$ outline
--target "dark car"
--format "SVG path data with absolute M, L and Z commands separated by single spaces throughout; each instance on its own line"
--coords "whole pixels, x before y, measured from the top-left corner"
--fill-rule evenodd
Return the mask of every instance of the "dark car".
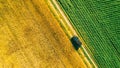
M 77 36 L 74 36 L 70 39 L 75 49 L 78 50 L 79 48 L 79 46 L 80 48 L 82 44 Z

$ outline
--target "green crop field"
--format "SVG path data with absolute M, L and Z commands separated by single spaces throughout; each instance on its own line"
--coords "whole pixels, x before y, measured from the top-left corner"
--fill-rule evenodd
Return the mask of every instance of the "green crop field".
M 120 68 L 120 1 L 116 0 L 97 0 L 57 0 L 57 2 L 58 2 L 65 13 L 69 18 L 70 21 L 73 26 L 78 33 L 79 36 L 81 36 L 87 45 L 92 54 L 94 59 L 98 66 L 98 67 L 105 68 Z

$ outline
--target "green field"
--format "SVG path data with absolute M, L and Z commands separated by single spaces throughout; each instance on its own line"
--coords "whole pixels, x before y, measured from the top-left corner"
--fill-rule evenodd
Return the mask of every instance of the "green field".
M 98 0 L 57 0 L 63 10 L 69 18 L 70 21 L 73 26 L 78 33 L 79 36 L 83 38 L 83 39 L 94 56 L 92 57 L 94 58 L 96 63 L 97 63 L 98 67 L 105 68 L 120 68 L 120 1 L 110 0 L 105 0 L 107 1 L 101 0 L 102 1 Z

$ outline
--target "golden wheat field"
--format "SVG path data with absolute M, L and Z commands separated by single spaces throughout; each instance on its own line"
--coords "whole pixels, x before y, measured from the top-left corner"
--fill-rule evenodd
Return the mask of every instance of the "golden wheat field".
M 77 52 L 76 52 L 68 38 L 60 26 L 58 22 L 50 10 L 46 2 L 48 1 L 46 0 L 0 0 L 0 68 L 81 68 L 79 67 L 85 68 L 86 66 L 81 57 L 80 58 Z

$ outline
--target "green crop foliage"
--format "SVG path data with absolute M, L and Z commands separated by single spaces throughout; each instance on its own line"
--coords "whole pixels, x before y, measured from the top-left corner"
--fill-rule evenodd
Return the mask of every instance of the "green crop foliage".
M 92 53 L 96 63 L 97 63 L 98 67 L 103 68 L 120 68 L 120 1 L 118 0 L 57 0 L 63 10 L 69 18 L 69 19 L 71 22 L 71 23 L 75 29 L 79 34 L 77 35 L 81 36 L 89 48 L 89 49 Z

